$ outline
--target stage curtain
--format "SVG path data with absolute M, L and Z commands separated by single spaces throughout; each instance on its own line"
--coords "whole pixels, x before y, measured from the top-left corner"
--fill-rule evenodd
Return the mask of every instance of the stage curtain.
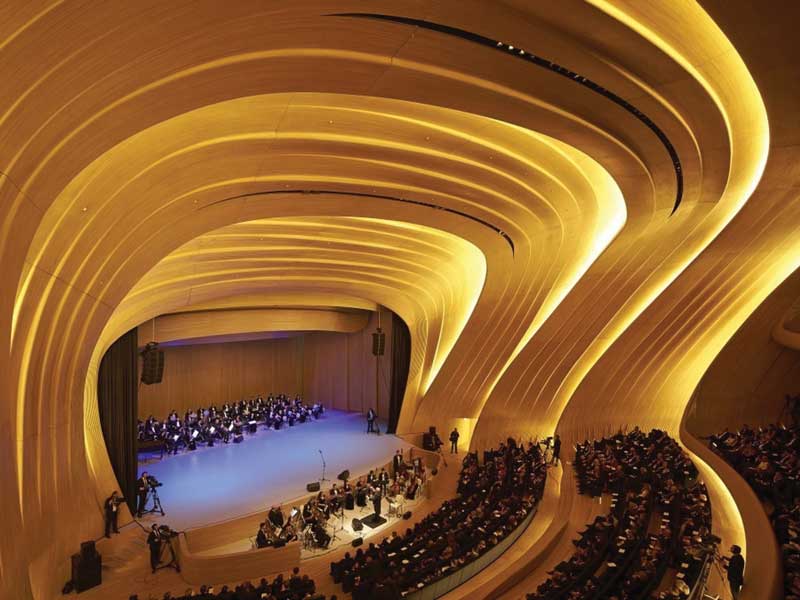
M 406 388 L 409 370 L 411 350 L 411 343 L 409 330 L 406 324 L 398 315 L 393 313 L 392 323 L 393 327 L 392 346 L 392 353 L 391 358 L 392 362 L 388 428 L 387 433 L 395 433 Z
M 133 329 L 121 337 L 107 350 L 101 362 L 98 377 L 98 397 L 100 421 L 111 464 L 120 486 L 120 492 L 125 498 L 131 510 L 135 510 L 135 484 L 137 476 L 137 415 L 138 393 L 138 344 L 137 330 Z

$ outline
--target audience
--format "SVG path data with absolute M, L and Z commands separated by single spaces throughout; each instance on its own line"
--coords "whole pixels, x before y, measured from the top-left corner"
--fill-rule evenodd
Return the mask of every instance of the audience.
M 800 478 L 800 426 L 786 427 L 778 424 L 754 429 L 746 425 L 736 433 L 726 431 L 719 435 L 711 436 L 711 448 L 729 462 L 748 482 L 765 504 L 783 557 L 784 573 L 784 600 L 800 600 Z
M 293 426 L 296 422 L 303 423 L 312 418 L 318 418 L 325 410 L 319 403 L 309 406 L 303 402 L 299 395 L 293 400 L 282 394 L 274 398 L 271 393 L 266 400 L 259 396 L 252 400 L 244 400 L 230 405 L 226 403 L 220 410 L 215 406 L 193 410 L 187 410 L 182 421 L 174 408 L 163 422 L 156 419 L 151 415 L 143 422 L 138 421 L 138 438 L 140 442 L 162 441 L 167 451 L 176 454 L 180 446 L 193 451 L 199 444 L 213 445 L 215 441 L 230 442 L 232 437 L 240 436 L 244 430 L 255 431 L 259 424 L 278 430 L 284 425 Z
M 299 568 L 295 567 L 287 581 L 282 574 L 277 576 L 271 583 L 263 577 L 257 586 L 248 581 L 232 588 L 226 585 L 221 586 L 218 591 L 212 586 L 201 585 L 197 593 L 192 589 L 188 589 L 182 594 L 175 596 L 168 591 L 162 596 L 162 600 L 184 600 L 190 598 L 194 600 L 259 600 L 263 599 L 272 600 L 338 600 L 336 595 L 326 596 L 322 594 L 317 594 L 314 581 L 304 574 L 300 575 Z M 130 596 L 128 600 L 139 600 L 139 596 L 135 594 Z M 154 596 L 149 596 L 148 600 L 155 600 Z
M 620 600 L 637 600 L 653 597 L 671 566 L 681 573 L 680 584 L 674 592 L 663 592 L 657 597 L 686 598 L 691 585 L 702 575 L 705 559 L 714 546 L 710 530 L 711 512 L 705 485 L 696 481 L 697 471 L 680 446 L 663 431 L 654 430 L 646 434 L 636 427 L 632 432 L 577 445 L 574 465 L 580 492 L 593 496 L 611 493 L 610 514 L 597 517 L 573 542 L 576 550 L 569 559 L 558 564 L 535 592 L 527 595 L 528 600 L 575 600 L 593 597 Z
M 432 583 L 474 560 L 499 543 L 523 521 L 541 499 L 546 475 L 546 466 L 538 445 L 530 444 L 526 449 L 510 438 L 496 450 L 485 453 L 484 464 L 480 465 L 477 454 L 468 454 L 462 464 L 456 498 L 449 500 L 402 535 L 394 533 L 377 544 L 371 543 L 366 550 L 359 548 L 352 557 L 348 552 L 343 559 L 330 565 L 334 581 L 342 583 L 345 592 L 351 592 L 355 600 L 383 599 L 388 600 L 396 599 Z

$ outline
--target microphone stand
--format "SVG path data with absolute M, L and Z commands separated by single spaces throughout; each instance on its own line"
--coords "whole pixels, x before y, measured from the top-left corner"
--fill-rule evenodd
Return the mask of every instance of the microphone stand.
M 326 471 L 326 463 L 324 458 L 324 454 L 320 448 L 318 451 L 321 457 L 323 467 L 322 468 L 322 476 L 319 481 L 322 482 L 326 481 L 330 481 L 331 480 L 325 477 Z

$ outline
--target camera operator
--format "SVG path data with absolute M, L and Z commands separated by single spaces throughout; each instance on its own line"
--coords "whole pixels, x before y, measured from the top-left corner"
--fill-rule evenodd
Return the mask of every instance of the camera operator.
M 141 478 L 137 480 L 137 493 L 138 497 L 137 512 L 137 517 L 141 518 L 145 508 L 149 489 L 149 481 L 148 474 L 146 471 L 142 473 Z
M 737 545 L 733 545 L 730 550 L 732 554 L 731 557 L 724 559 L 727 564 L 727 577 L 731 590 L 733 600 L 737 600 L 743 584 L 743 575 L 745 566 L 745 562 L 741 552 L 741 548 Z
M 151 527 L 151 531 L 148 536 L 147 541 L 150 552 L 150 561 L 152 572 L 154 574 L 160 563 L 160 558 L 162 539 L 160 534 L 158 525 L 154 523 Z
M 119 506 L 125 499 L 117 495 L 119 493 L 115 490 L 108 499 L 107 498 L 104 504 L 105 520 L 105 537 L 110 539 L 112 528 L 114 533 L 119 533 L 118 526 L 118 520 Z

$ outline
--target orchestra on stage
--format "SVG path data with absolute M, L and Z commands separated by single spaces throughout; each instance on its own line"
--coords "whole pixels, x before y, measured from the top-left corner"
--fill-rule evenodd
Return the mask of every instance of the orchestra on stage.
M 174 409 L 165 420 L 160 421 L 151 415 L 144 421 L 138 421 L 138 439 L 140 443 L 156 442 L 162 444 L 167 453 L 176 454 L 181 447 L 193 451 L 200 444 L 214 445 L 216 440 L 225 443 L 241 441 L 244 430 L 254 434 L 258 427 L 278 430 L 282 427 L 289 426 L 319 418 L 325 409 L 318 403 L 311 405 L 305 404 L 299 395 L 292 399 L 283 394 L 275 396 L 271 394 L 265 400 L 260 395 L 254 399 L 244 400 L 231 404 L 225 403 L 220 410 L 215 406 L 186 411 L 182 420 Z
M 309 498 L 302 507 L 294 506 L 286 516 L 280 506 L 272 506 L 260 526 L 255 539 L 255 548 L 280 547 L 291 541 L 302 541 L 305 549 L 328 548 L 335 532 L 344 526 L 344 510 L 365 509 L 370 503 L 375 514 L 380 516 L 383 499 L 389 499 L 390 507 L 401 505 L 404 500 L 415 500 L 419 496 L 427 478 L 427 473 L 421 458 L 416 458 L 410 464 L 405 461 L 402 451 L 398 450 L 392 461 L 392 475 L 384 468 L 373 470 L 354 482 L 346 480 L 340 484 L 334 483 L 330 489 Z

